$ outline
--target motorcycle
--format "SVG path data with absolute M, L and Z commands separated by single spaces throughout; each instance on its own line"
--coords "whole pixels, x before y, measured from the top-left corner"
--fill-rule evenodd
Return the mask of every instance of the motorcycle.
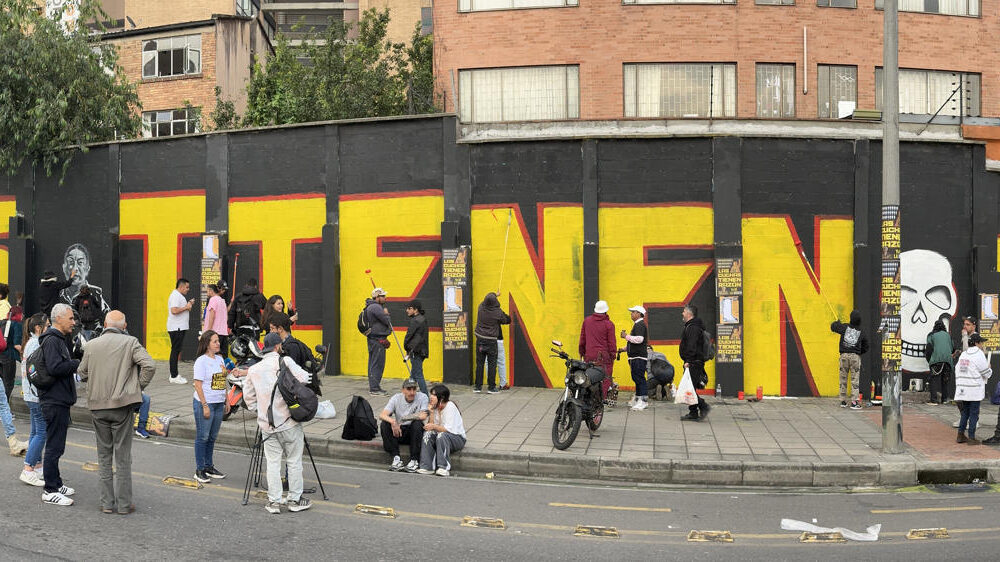
M 555 449 L 564 450 L 571 446 L 579 432 L 581 425 L 585 420 L 593 438 L 593 432 L 597 431 L 603 421 L 604 409 L 604 402 L 601 389 L 602 383 L 607 375 L 602 367 L 594 363 L 571 358 L 563 349 L 561 341 L 553 340 L 552 357 L 563 359 L 567 367 L 564 393 L 557 408 L 552 427 L 552 441 Z

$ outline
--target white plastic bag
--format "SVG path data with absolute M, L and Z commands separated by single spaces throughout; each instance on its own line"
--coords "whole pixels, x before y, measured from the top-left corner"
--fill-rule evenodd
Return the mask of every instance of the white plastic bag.
M 679 404 L 694 405 L 698 403 L 698 397 L 696 393 L 695 388 L 692 382 L 691 376 L 688 368 L 685 368 L 683 375 L 674 395 L 674 403 Z
M 323 419 L 330 419 L 335 417 L 336 413 L 335 407 L 330 400 L 325 400 L 318 403 L 317 412 L 314 418 Z

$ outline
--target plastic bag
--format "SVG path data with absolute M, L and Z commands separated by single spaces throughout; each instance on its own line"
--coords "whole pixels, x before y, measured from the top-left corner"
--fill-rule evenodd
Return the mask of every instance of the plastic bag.
M 317 408 L 317 412 L 314 418 L 329 419 L 334 418 L 336 414 L 336 411 L 334 406 L 330 400 L 326 400 L 319 403 Z
M 685 368 L 683 375 L 674 395 L 674 404 L 680 404 L 693 405 L 698 403 L 698 398 L 691 377 L 690 373 L 688 368 Z

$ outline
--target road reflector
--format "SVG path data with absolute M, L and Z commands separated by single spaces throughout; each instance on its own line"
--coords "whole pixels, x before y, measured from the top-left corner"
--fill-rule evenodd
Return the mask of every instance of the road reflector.
M 800 542 L 805 543 L 846 543 L 847 541 L 840 532 L 831 532 L 821 533 L 803 532 L 800 538 Z
M 397 516 L 394 508 L 361 504 L 357 504 L 354 511 L 357 513 L 380 516 L 381 517 L 394 518 Z
M 906 538 L 911 540 L 934 539 L 948 539 L 950 537 L 946 528 L 925 528 L 923 529 L 912 529 L 907 533 Z
M 705 531 L 691 530 L 687 537 L 687 541 L 692 542 L 725 542 L 730 543 L 735 541 L 730 531 Z
M 613 538 L 619 538 L 620 536 L 618 530 L 614 527 L 583 525 L 577 525 L 574 531 L 574 536 L 587 536 Z
M 97 463 L 93 462 L 84 462 L 81 467 L 84 471 L 94 472 L 98 471 L 99 467 Z
M 204 486 L 199 482 L 192 479 L 183 478 L 172 476 L 167 476 L 162 479 L 164 484 L 196 489 L 200 489 Z
M 460 524 L 461 526 L 482 528 L 497 529 L 502 530 L 507 528 L 503 519 L 472 516 L 464 516 Z

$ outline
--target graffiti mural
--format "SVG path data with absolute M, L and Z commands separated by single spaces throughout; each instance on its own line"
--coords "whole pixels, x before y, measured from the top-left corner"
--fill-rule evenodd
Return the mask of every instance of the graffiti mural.
M 915 373 L 926 372 L 930 369 L 924 354 L 927 339 L 936 320 L 943 320 L 947 329 L 959 309 L 958 295 L 952 279 L 952 267 L 946 257 L 934 251 L 923 249 L 904 251 L 900 255 L 901 280 L 900 313 L 902 344 L 902 370 Z
M 89 252 L 84 244 L 76 243 L 68 247 L 65 251 L 62 268 L 63 275 L 66 280 L 72 279 L 72 284 L 60 292 L 60 297 L 63 302 L 73 305 L 82 287 L 87 286 L 94 299 L 98 303 L 102 313 L 108 312 L 110 308 L 105 299 L 103 290 L 99 287 L 90 283 L 88 279 L 91 269 L 91 260 Z

